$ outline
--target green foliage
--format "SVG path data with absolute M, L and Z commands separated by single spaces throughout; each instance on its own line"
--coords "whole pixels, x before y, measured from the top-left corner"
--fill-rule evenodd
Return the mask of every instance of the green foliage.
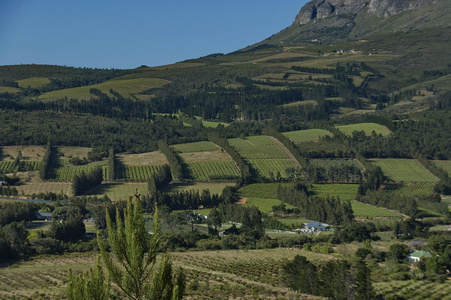
M 291 140 L 295 144 L 307 142 L 312 142 L 317 141 L 326 136 L 332 137 L 333 135 L 330 131 L 323 129 L 307 129 L 305 130 L 300 130 L 296 131 L 284 132 L 282 134 Z
M 171 172 L 174 179 L 175 180 L 183 180 L 185 173 L 183 169 L 181 160 L 171 147 L 170 148 L 166 142 L 167 141 L 160 140 L 158 143 L 159 148 L 161 152 L 163 152 L 167 158 L 171 168 Z
M 75 196 L 84 194 L 95 187 L 101 184 L 103 180 L 103 171 L 101 167 L 97 166 L 86 175 L 83 170 L 80 174 L 75 174 L 72 180 L 72 191 Z
M 105 274 L 99 257 L 97 260 L 95 268 L 90 268 L 90 270 L 80 275 L 74 276 L 71 269 L 69 271 L 67 292 L 67 296 L 69 300 L 77 300 L 81 299 L 92 300 L 106 300 L 110 299 L 110 287 L 109 278 L 107 274 Z
M 39 175 L 41 180 L 44 180 L 48 178 L 51 165 L 52 161 L 52 157 L 53 151 L 52 145 L 50 141 L 48 141 L 45 149 L 45 153 L 39 167 Z
M 123 219 L 118 209 L 116 211 L 116 225 L 113 224 L 108 210 L 107 211 L 108 246 L 111 248 L 112 254 L 107 252 L 105 243 L 98 237 L 98 242 L 101 249 L 101 253 L 104 264 L 111 281 L 116 284 L 122 293 L 122 296 L 132 299 L 182 299 L 184 292 L 184 275 L 181 269 L 177 272 L 177 276 L 173 276 L 172 264 L 170 260 L 168 252 L 164 249 L 160 265 L 158 270 L 154 270 L 158 252 L 161 246 L 161 238 L 159 226 L 158 211 L 156 208 L 155 212 L 153 233 L 150 239 L 145 229 L 139 194 L 133 197 L 129 197 Z M 116 259 L 117 263 L 113 260 L 113 254 Z

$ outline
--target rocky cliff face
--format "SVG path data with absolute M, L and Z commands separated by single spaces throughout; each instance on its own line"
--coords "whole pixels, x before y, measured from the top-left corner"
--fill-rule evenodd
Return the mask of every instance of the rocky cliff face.
M 374 14 L 381 18 L 381 17 L 386 18 L 400 13 L 404 11 L 418 8 L 420 6 L 431 3 L 435 0 L 314 0 L 307 3 L 300 11 L 292 24 L 304 25 L 312 20 L 321 20 L 331 16 L 351 14 L 355 15 L 365 10 L 368 13 Z

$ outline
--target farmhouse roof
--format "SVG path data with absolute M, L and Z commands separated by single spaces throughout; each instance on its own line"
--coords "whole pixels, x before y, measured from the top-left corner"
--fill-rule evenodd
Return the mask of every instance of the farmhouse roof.
M 409 257 L 415 257 L 419 258 L 424 257 L 432 257 L 431 253 L 427 251 L 415 251 L 411 253 L 410 253 Z

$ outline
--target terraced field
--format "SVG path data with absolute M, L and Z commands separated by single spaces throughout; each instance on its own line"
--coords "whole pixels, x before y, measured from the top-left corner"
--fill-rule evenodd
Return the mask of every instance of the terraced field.
M 336 126 L 336 128 L 343 132 L 343 133 L 347 135 L 352 136 L 353 132 L 356 131 L 364 131 L 366 135 L 370 136 L 374 130 L 377 135 L 381 134 L 384 136 L 388 136 L 393 133 L 386 127 L 382 125 L 374 123 L 358 123 L 360 124 L 355 124 L 339 126 Z
M 434 183 L 440 180 L 425 168 L 416 160 L 410 159 L 374 159 L 369 161 L 380 167 L 385 175 L 392 181 L 397 182 L 429 182 Z
M 293 142 L 297 144 L 305 142 L 319 141 L 318 140 L 323 137 L 328 136 L 332 137 L 333 135 L 330 131 L 322 129 L 305 129 L 307 130 L 303 130 L 287 132 L 281 133 L 288 138 Z

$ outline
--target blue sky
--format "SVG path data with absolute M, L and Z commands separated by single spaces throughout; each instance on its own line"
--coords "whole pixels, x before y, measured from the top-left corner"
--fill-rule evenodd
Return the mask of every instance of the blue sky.
M 307 0 L 229 0 L 225 1 L 209 0 L 184 0 L 145 1 L 137 0 L 122 1 L 112 0 L 0 0 L 0 65 L 23 64 L 53 64 L 80 67 L 111 68 L 133 68 L 143 65 L 154 66 L 168 64 L 213 53 L 228 53 L 258 42 L 291 25 L 296 15 Z

